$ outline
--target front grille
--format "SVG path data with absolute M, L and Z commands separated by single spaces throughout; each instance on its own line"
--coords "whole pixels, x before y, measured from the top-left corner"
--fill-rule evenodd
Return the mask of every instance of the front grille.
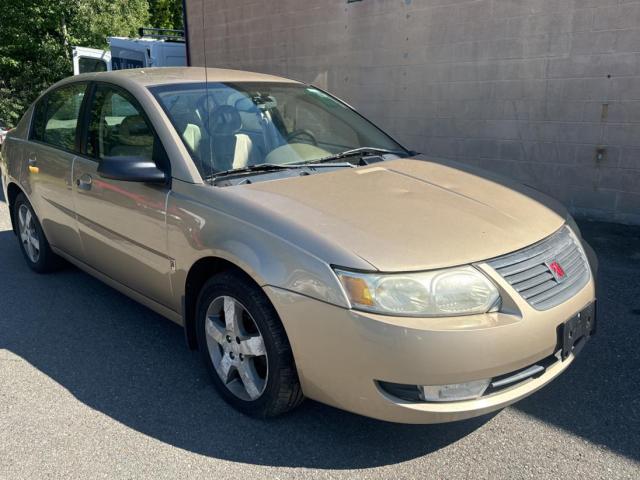
M 533 307 L 538 310 L 547 310 L 562 303 L 570 298 L 586 285 L 590 277 L 590 273 L 588 263 L 583 251 L 567 225 L 541 242 L 513 253 L 492 260 L 487 263 L 495 270 Z M 565 274 L 560 280 L 548 266 L 556 261 L 561 267 Z

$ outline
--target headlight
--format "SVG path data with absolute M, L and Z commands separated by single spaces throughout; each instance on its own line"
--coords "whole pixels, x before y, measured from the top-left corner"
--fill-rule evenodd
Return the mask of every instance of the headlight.
M 463 266 L 454 268 L 434 271 L 402 274 L 359 273 L 336 269 L 336 273 L 351 304 L 351 308 L 385 314 L 407 316 L 448 316 L 478 314 L 498 310 L 500 306 L 500 295 L 493 283 L 473 266 Z

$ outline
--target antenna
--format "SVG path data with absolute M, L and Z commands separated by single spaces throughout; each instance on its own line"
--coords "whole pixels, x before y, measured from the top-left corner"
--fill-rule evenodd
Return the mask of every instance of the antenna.
M 213 165 L 213 141 L 211 133 L 210 124 L 211 112 L 209 111 L 210 107 L 208 87 L 208 72 L 207 57 L 205 24 L 206 12 L 206 4 L 205 0 L 202 0 L 202 36 L 204 60 L 205 84 L 205 126 L 208 142 L 208 157 L 209 163 L 208 168 L 206 171 L 206 177 L 210 178 L 214 170 Z M 204 164 L 204 159 L 202 161 Z

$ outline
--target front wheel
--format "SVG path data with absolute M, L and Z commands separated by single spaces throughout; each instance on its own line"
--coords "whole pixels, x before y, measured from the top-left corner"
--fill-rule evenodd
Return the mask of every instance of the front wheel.
M 277 313 L 261 289 L 241 276 L 231 273 L 222 273 L 213 277 L 205 284 L 198 298 L 197 313 L 197 334 L 200 353 L 211 374 L 214 385 L 224 400 L 243 413 L 260 418 L 273 417 L 291 410 L 301 403 L 303 398 L 289 342 Z

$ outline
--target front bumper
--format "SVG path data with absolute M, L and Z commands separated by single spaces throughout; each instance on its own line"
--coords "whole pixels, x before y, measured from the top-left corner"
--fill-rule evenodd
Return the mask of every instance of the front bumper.
M 558 326 L 596 299 L 593 277 L 573 298 L 550 310 L 536 311 L 517 295 L 509 295 L 514 303 L 505 305 L 506 312 L 451 318 L 414 318 L 385 316 L 345 309 L 274 287 L 264 288 L 281 318 L 290 340 L 303 390 L 307 397 L 348 411 L 383 420 L 404 423 L 438 423 L 470 418 L 500 409 L 529 395 L 556 377 L 573 362 L 573 354 L 564 361 L 551 364 L 541 376 L 523 381 L 510 388 L 474 400 L 440 403 L 410 402 L 391 395 L 381 389 L 377 382 L 414 385 L 442 385 L 496 377 L 525 368 L 556 353 L 558 342 Z M 487 268 L 486 272 L 498 284 L 503 283 L 496 273 Z

